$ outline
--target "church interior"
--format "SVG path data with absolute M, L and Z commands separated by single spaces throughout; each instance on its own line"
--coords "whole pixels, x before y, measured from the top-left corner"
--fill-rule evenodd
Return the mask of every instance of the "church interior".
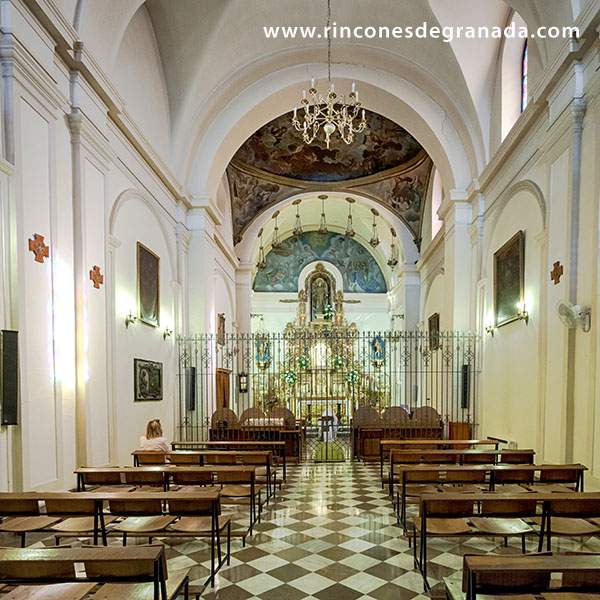
M 0 600 L 450 599 L 586 600 L 600 597 L 600 332 L 596 324 L 600 296 L 600 0 L 0 0 Z

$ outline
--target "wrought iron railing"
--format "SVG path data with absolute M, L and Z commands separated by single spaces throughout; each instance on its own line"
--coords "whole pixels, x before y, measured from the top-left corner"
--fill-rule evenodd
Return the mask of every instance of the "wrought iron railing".
M 438 437 L 476 435 L 479 358 L 479 338 L 472 333 L 446 332 L 441 333 L 384 331 L 376 332 L 341 331 L 332 327 L 311 331 L 288 330 L 283 333 L 229 334 L 222 336 L 203 334 L 178 339 L 179 367 L 178 438 L 182 440 L 205 440 L 215 436 L 217 429 L 237 429 L 227 435 L 269 437 L 278 428 L 300 427 L 309 440 L 316 430 L 320 441 L 330 442 L 332 435 L 323 434 L 324 423 L 335 430 L 335 440 L 356 427 L 381 429 L 383 438 L 392 435 Z M 283 422 L 281 409 L 289 409 Z

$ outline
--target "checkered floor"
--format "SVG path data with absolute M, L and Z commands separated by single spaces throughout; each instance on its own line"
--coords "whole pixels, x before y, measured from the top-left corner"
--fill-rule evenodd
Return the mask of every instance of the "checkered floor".
M 266 600 L 292 600 L 317 598 L 321 600 L 388 599 L 400 600 L 424 598 L 422 577 L 413 568 L 412 552 L 395 521 L 390 502 L 379 481 L 379 464 L 346 463 L 308 464 L 288 468 L 288 481 L 280 494 L 265 507 L 261 523 L 243 548 L 240 539 L 233 539 L 231 565 L 223 567 L 217 576 L 215 588 L 206 587 L 201 599 L 212 600 L 243 600 L 251 598 Z M 514 539 L 506 549 L 501 545 L 503 541 L 479 537 L 467 539 L 432 539 L 428 545 L 430 582 L 434 587 L 432 595 L 444 598 L 442 578 L 461 569 L 463 553 L 520 553 L 520 541 Z M 166 540 L 169 571 L 189 568 L 192 585 L 201 586 L 209 574 L 210 556 L 206 542 L 171 538 Z M 600 552 L 600 539 L 588 539 L 583 545 L 580 541 L 558 540 L 555 550 L 580 550 Z M 36 546 L 55 544 L 52 538 L 37 541 L 31 537 Z M 247 516 L 235 521 L 238 527 L 247 526 Z M 119 539 L 111 537 L 111 545 L 120 543 Z M 0 543 L 6 544 L 8 540 L 0 538 Z M 14 537 L 8 545 L 16 545 Z

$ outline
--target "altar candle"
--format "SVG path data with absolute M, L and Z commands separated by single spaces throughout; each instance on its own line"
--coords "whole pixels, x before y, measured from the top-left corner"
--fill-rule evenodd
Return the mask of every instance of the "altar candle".
M 306 90 L 304 90 L 303 89 L 302 94 L 303 99 L 306 99 Z
M 314 89 L 315 87 L 315 78 L 313 78 L 315 77 L 311 78 L 311 89 Z
M 356 85 L 354 81 L 352 83 L 352 92 L 355 92 L 356 90 Z

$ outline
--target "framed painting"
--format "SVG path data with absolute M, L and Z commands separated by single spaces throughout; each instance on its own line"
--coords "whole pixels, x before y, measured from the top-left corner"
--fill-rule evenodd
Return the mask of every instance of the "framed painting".
M 160 311 L 160 291 L 159 286 L 160 264 L 160 258 L 149 249 L 139 242 L 137 244 L 137 279 L 138 301 L 138 317 L 142 322 L 155 327 L 159 327 Z
M 439 349 L 440 343 L 440 317 L 439 313 L 435 313 L 430 316 L 428 320 L 428 324 L 429 344 L 430 350 L 435 350 Z
M 514 321 L 520 318 L 520 312 L 523 308 L 524 296 L 524 281 L 525 235 L 523 231 L 519 231 L 498 250 L 494 253 L 494 304 L 495 326 L 499 327 Z
M 163 398 L 163 380 L 162 375 L 163 363 L 151 361 L 136 358 L 134 361 L 134 402 L 151 401 L 161 401 Z

